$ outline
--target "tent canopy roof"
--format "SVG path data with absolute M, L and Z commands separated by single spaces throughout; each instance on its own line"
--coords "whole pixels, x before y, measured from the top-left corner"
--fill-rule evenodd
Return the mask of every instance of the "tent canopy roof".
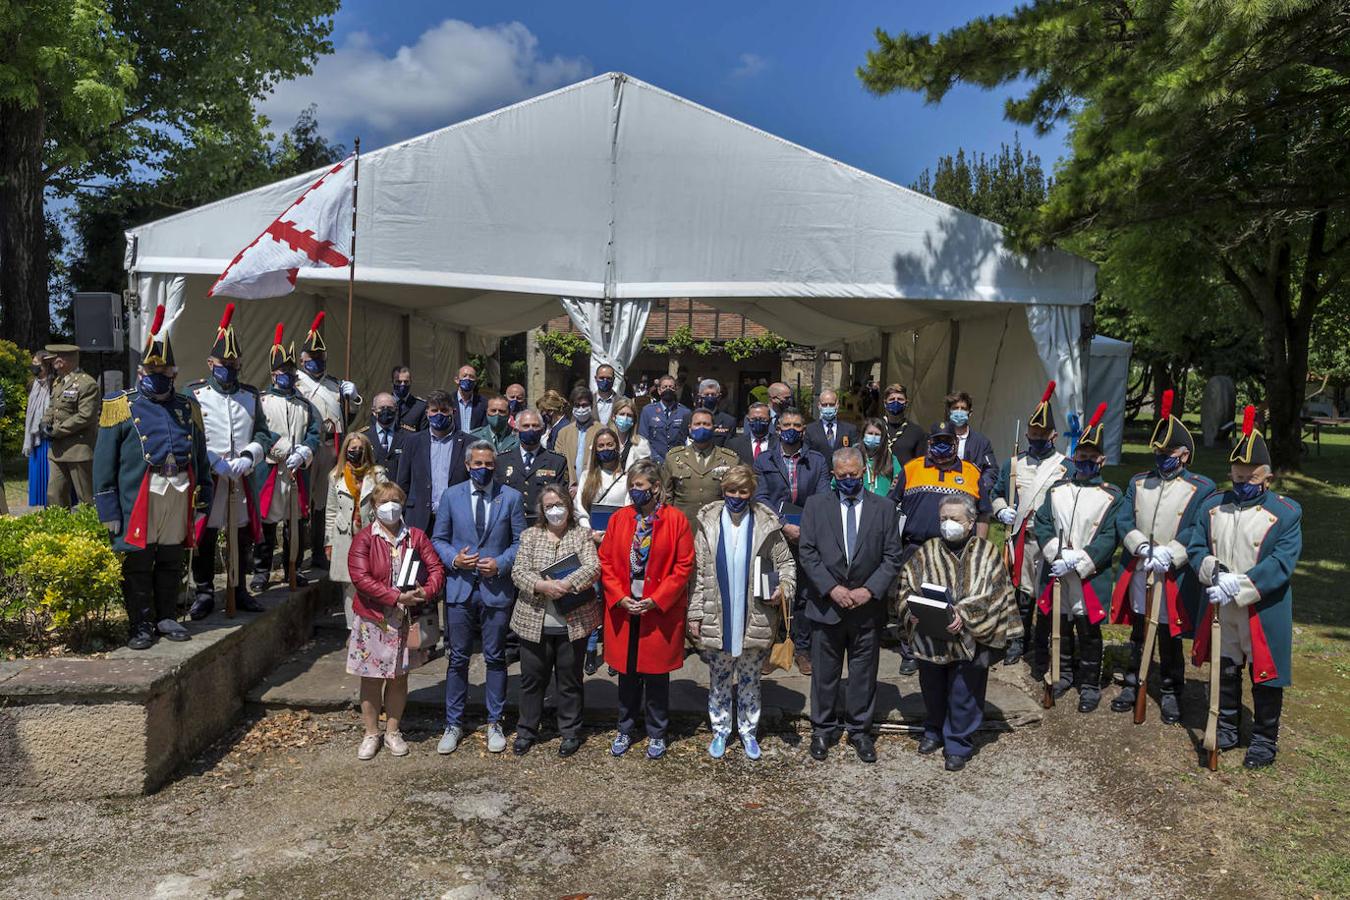
M 1005 249 L 1001 227 L 746 125 L 626 75 L 609 73 L 361 156 L 357 228 L 357 289 L 362 299 L 412 311 L 485 336 L 515 333 L 558 314 L 557 296 L 628 298 L 692 297 L 757 319 L 792 340 L 816 345 L 865 339 L 880 330 L 903 330 L 933 320 L 986 315 L 1006 304 L 1083 305 L 1095 296 L 1095 266 L 1058 249 L 1024 257 Z M 317 170 L 129 230 L 128 269 L 134 272 L 215 276 L 315 179 Z M 346 270 L 302 269 L 299 287 L 314 294 L 346 294 Z

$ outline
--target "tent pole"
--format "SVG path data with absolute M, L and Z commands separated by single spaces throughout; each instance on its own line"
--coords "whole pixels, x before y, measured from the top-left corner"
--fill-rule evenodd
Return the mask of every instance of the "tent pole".
M 346 327 L 346 344 L 344 368 L 346 380 L 351 380 L 351 356 L 354 286 L 356 251 L 357 198 L 359 186 L 359 171 L 360 139 L 358 135 L 354 140 L 353 198 L 352 207 L 352 231 L 350 247 Z
M 881 355 L 880 376 L 879 380 L 883 389 L 892 382 L 890 362 L 891 333 L 884 331 L 880 334 L 881 346 Z
M 950 394 L 954 389 L 955 377 L 960 337 L 960 321 L 952 318 L 949 322 L 949 331 L 948 335 L 949 345 L 949 355 L 947 371 L 946 392 Z

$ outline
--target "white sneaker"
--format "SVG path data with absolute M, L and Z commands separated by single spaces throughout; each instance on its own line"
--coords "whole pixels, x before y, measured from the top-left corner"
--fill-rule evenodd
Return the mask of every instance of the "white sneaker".
M 363 738 L 358 750 L 358 760 L 367 761 L 373 759 L 376 755 L 381 744 L 382 736 L 379 734 L 366 734 Z
M 489 752 L 496 753 L 503 752 L 507 746 L 507 741 L 500 723 L 489 723 L 487 730 L 487 748 Z
M 386 732 L 384 736 L 384 745 L 394 756 L 401 757 L 408 755 L 409 751 L 408 745 L 400 732 L 397 731 L 393 732 Z
M 460 726 L 447 727 L 437 746 L 437 753 L 443 755 L 448 755 L 454 752 L 457 748 L 461 740 L 463 732 Z

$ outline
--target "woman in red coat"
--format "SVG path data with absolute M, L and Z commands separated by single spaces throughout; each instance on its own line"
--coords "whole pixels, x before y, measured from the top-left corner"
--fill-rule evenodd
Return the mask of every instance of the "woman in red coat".
M 614 757 L 624 754 L 631 746 L 638 707 L 643 705 L 649 760 L 663 757 L 668 716 L 670 672 L 682 666 L 688 587 L 694 563 L 694 546 L 687 518 L 678 510 L 663 504 L 659 465 L 649 460 L 639 460 L 628 470 L 627 481 L 632 505 L 612 514 L 599 550 L 605 604 L 604 649 L 606 662 L 618 672 L 619 733 L 610 748 Z

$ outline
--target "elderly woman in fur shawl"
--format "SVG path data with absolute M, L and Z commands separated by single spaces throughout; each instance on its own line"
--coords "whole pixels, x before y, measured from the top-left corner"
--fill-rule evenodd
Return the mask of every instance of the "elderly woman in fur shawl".
M 953 772 L 963 768 L 973 751 L 972 737 L 982 723 L 989 664 L 1012 637 L 1020 636 L 1022 629 L 1012 586 L 997 545 L 972 533 L 978 511 L 971 496 L 955 493 L 943 500 L 939 508 L 940 536 L 926 541 L 904 566 L 900 577 L 898 613 L 919 666 L 920 684 L 926 711 L 920 754 L 928 754 L 943 748 L 946 769 Z M 915 629 L 917 620 L 909 613 L 907 597 L 919 593 L 924 583 L 948 588 L 955 610 L 946 639 L 932 639 Z

